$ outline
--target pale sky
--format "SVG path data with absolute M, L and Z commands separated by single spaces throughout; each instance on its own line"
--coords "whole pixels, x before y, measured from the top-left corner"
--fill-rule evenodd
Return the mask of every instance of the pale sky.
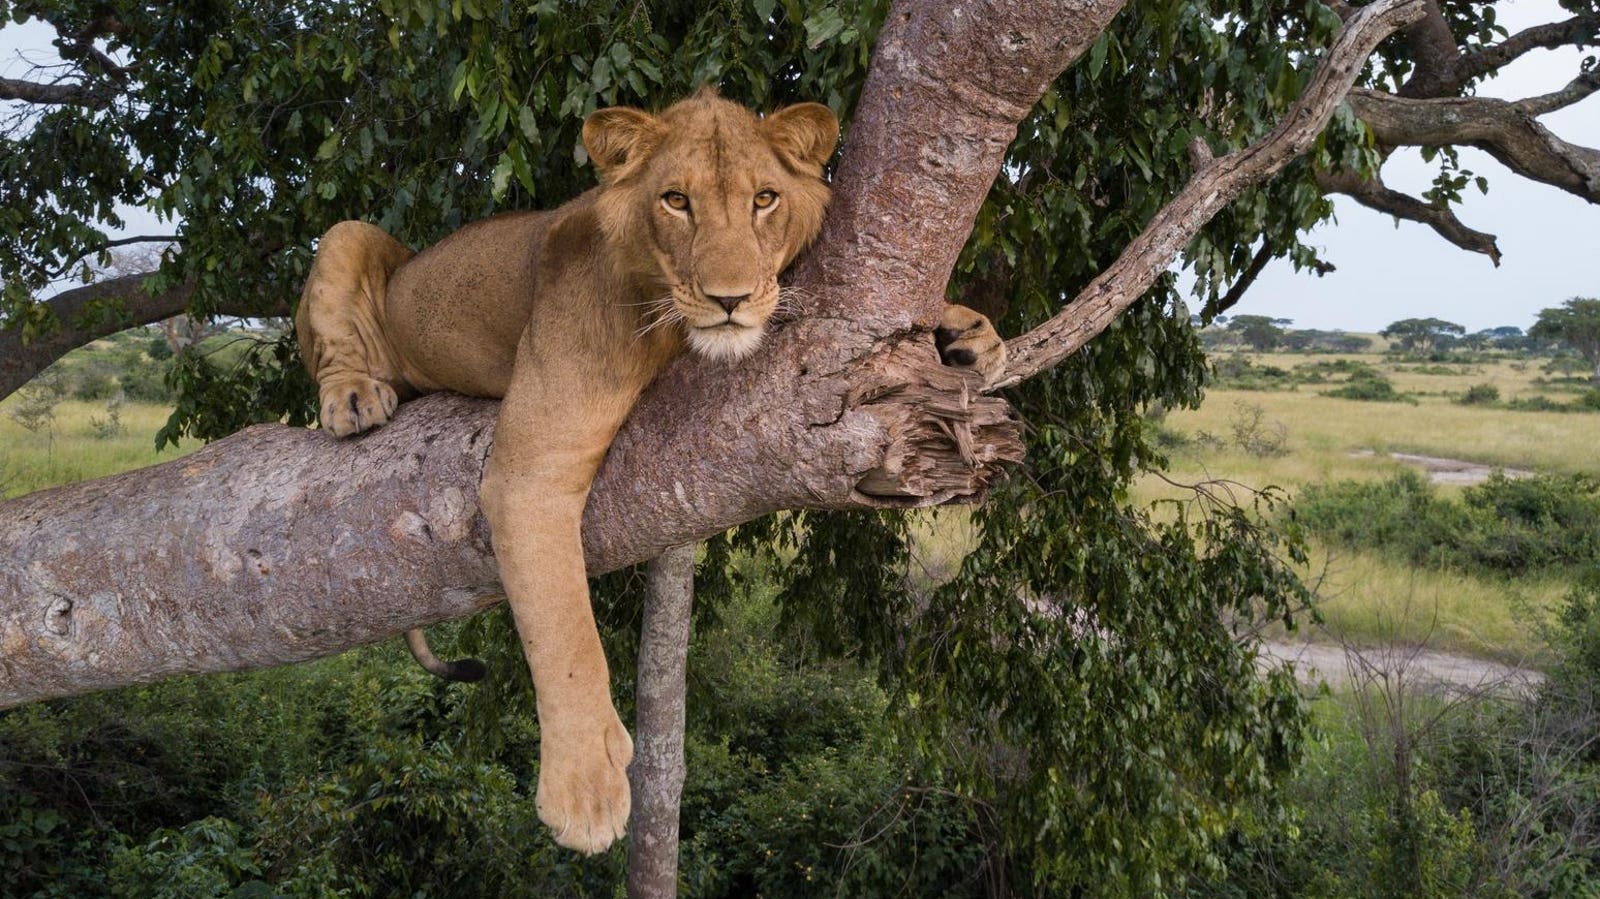
M 1396 227 L 1392 218 L 1336 197 L 1337 222 L 1314 230 L 1308 238 L 1338 270 L 1322 278 L 1294 272 L 1284 259 L 1270 265 L 1232 314 L 1261 314 L 1293 320 L 1297 327 L 1376 332 L 1395 319 L 1438 316 L 1475 330 L 1509 324 L 1527 328 L 1539 310 L 1574 296 L 1600 297 L 1600 209 L 1570 194 L 1517 177 L 1479 150 L 1461 149 L 1462 165 L 1491 181 L 1487 197 L 1471 187 L 1457 214 L 1467 226 L 1498 235 L 1503 260 L 1497 270 L 1486 257 L 1456 249 L 1423 225 L 1406 222 Z M 1555 91 L 1577 76 L 1583 53 L 1570 49 L 1561 51 L 1534 50 L 1481 89 L 1483 94 L 1514 99 Z M 49 28 L 34 22 L 0 26 L 0 76 L 22 77 L 28 66 L 19 53 L 40 62 L 52 57 Z M 1600 148 L 1600 95 L 1540 119 L 1555 133 L 1574 143 Z M 1496 6 L 1499 23 L 1512 33 L 1534 24 L 1570 17 L 1552 0 L 1506 0 Z M 1398 151 L 1383 170 L 1390 187 L 1415 194 L 1427 188 L 1434 173 L 1415 150 Z M 172 229 L 143 213 L 128 211 L 129 233 L 164 233 Z

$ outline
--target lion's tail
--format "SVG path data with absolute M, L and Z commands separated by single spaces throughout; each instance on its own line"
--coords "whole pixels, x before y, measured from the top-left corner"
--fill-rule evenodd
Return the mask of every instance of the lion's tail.
M 424 630 L 420 628 L 406 630 L 405 636 L 408 648 L 418 663 L 430 673 L 447 680 L 465 682 L 475 682 L 483 679 L 486 674 L 486 667 L 480 660 L 472 658 L 449 661 L 439 660 L 428 646 Z

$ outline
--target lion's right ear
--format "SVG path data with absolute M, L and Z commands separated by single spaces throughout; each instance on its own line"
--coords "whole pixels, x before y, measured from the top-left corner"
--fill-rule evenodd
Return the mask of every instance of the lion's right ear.
M 595 111 L 585 120 L 582 135 L 585 150 L 605 180 L 614 181 L 626 177 L 641 160 L 653 149 L 664 133 L 664 127 L 657 118 L 641 110 L 624 107 L 611 107 Z

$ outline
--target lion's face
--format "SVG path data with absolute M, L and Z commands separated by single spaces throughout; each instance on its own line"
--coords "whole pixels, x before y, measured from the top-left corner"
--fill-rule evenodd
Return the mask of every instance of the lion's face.
M 690 349 L 711 358 L 740 358 L 754 351 L 762 341 L 766 323 L 779 304 L 778 275 L 819 232 L 829 193 L 821 172 L 837 141 L 838 122 L 825 105 L 803 104 L 787 107 L 761 119 L 744 107 L 705 91 L 656 115 L 625 108 L 600 109 L 584 124 L 584 145 L 602 174 L 603 186 L 596 208 L 609 239 L 622 242 L 661 282 L 663 295 L 646 326 L 682 322 Z

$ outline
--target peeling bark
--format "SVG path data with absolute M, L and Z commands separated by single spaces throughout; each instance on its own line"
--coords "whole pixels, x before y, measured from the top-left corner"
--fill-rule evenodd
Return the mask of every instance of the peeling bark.
M 392 423 L 356 441 L 334 441 L 318 430 L 259 425 L 165 465 L 20 497 L 0 507 L 0 707 L 185 674 L 264 667 L 325 656 L 494 604 L 502 594 L 476 492 L 492 439 L 497 403 L 438 394 L 403 405 Z M 587 569 L 596 574 L 631 565 L 778 509 L 903 507 L 981 496 L 987 485 L 1022 454 L 1018 424 L 1002 400 L 977 395 L 973 377 L 939 366 L 929 342 L 893 342 L 863 363 L 855 380 L 838 374 L 803 383 L 773 379 L 722 407 L 707 407 L 700 396 L 651 394 L 650 407 L 681 429 L 654 432 L 634 426 L 608 457 L 592 493 L 583 528 Z M 767 359 L 804 365 L 816 352 L 795 327 Z M 706 445 L 706 433 L 727 434 L 729 439 Z

